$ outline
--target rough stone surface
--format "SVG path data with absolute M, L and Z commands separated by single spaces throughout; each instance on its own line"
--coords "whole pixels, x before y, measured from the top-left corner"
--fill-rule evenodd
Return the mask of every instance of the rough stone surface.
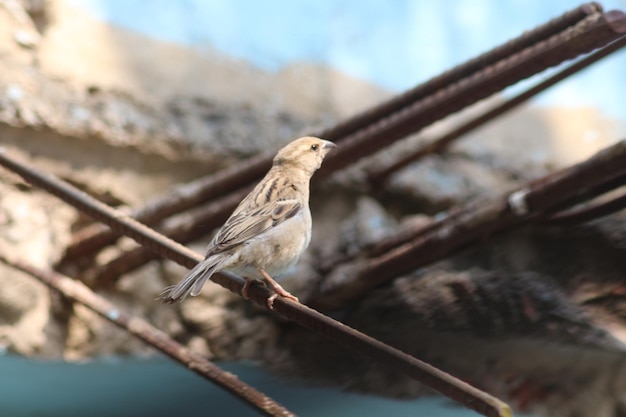
M 52 197 L 43 192 L 32 190 L 20 183 L 25 189 L 17 189 L 11 179 L 3 175 L 5 182 L 0 182 L 0 250 L 11 256 L 16 256 L 36 266 L 47 267 L 60 258 L 63 247 L 70 241 L 69 227 L 75 216 L 73 210 L 59 203 Z M 54 332 L 56 324 L 52 316 L 49 292 L 44 286 L 33 279 L 4 265 L 0 265 L 0 345 L 13 351 L 27 355 L 57 355 L 62 347 L 62 341 L 48 336 L 48 332 Z

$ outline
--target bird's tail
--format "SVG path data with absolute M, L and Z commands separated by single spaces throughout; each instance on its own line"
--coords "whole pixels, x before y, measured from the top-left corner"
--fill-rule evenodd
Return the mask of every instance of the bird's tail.
M 178 284 L 167 287 L 162 291 L 158 298 L 162 302 L 171 304 L 182 301 L 188 296 L 197 296 L 206 282 L 216 270 L 221 263 L 221 259 L 213 257 L 209 257 L 197 264 Z

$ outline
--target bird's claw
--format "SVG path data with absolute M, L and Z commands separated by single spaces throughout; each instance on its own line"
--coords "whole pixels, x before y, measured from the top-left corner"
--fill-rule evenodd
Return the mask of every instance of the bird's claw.
M 267 305 L 270 310 L 273 310 L 273 305 L 275 300 L 279 297 L 281 297 L 289 299 L 295 302 L 299 302 L 299 299 L 295 296 L 286 291 L 282 290 L 285 291 L 282 293 L 276 292 L 269 297 L 268 297 L 267 301 Z

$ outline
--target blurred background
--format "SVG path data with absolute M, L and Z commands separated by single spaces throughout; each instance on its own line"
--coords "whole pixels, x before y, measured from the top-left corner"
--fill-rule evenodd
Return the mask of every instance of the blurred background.
M 297 136 L 341 120 L 431 78 L 581 4 L 573 0 L 451 0 L 444 2 L 413 0 L 254 1 L 250 0 L 0 0 L 0 143 L 43 167 L 87 188 L 111 204 L 132 206 L 180 182 L 188 181 L 265 150 L 276 148 Z M 81 311 L 66 317 L 44 287 L 22 276 L 14 278 L 0 279 L 0 387 L 0 414 L 10 416 L 75 416 L 256 415 L 230 397 L 165 359 L 145 359 L 154 353 L 128 341 L 124 335 L 113 337 L 97 317 Z M 472 133 L 461 151 L 474 156 L 501 155 L 501 167 L 514 160 L 516 175 L 542 173 L 580 161 L 626 135 L 626 53 L 622 50 L 558 84 L 517 110 Z M 185 336 L 190 345 L 228 362 L 225 367 L 303 416 L 394 415 L 470 416 L 475 414 L 440 398 L 395 399 L 346 391 L 276 376 L 256 364 L 256 355 L 216 353 L 209 342 Z M 48 266 L 59 260 L 72 232 L 85 219 L 45 195 L 24 195 L 14 188 L 4 190 L 3 239 L 37 265 Z M 151 265 L 135 274 L 135 283 L 125 280 L 108 296 L 171 333 L 182 334 L 177 314 L 149 304 L 167 280 L 149 281 L 154 273 L 180 277 L 183 268 Z M 484 189 L 482 185 L 438 195 L 424 204 L 424 212 L 433 215 Z M 505 90 L 496 100 L 509 97 L 550 74 L 552 70 Z M 603 0 L 604 10 L 626 9 L 625 0 Z M 337 219 L 351 211 L 350 206 L 338 204 Z M 531 406 L 524 415 L 539 415 Z M 194 246 L 201 252 L 206 238 Z M 0 177 L 8 185 L 16 180 Z
M 443 4 L 412 0 L 396 0 L 391 3 L 379 0 L 319 2 L 304 0 L 287 4 L 279 0 L 256 3 L 247 0 L 154 2 L 149 8 L 144 1 L 122 1 L 75 0 L 67 3 L 91 18 L 130 30 L 154 40 L 190 48 L 201 54 L 214 53 L 222 59 L 278 75 L 300 65 L 327 67 L 343 75 L 390 92 L 400 92 L 434 76 L 581 4 L 572 0 L 558 0 L 547 3 L 536 1 L 482 1 L 455 0 Z M 595 108 L 619 120 L 624 120 L 625 99 L 614 87 L 622 78 L 626 57 L 618 55 L 552 89 L 533 102 L 537 105 Z M 172 71 L 170 78 L 177 79 L 176 73 L 191 76 L 188 83 L 211 84 L 194 78 L 196 62 L 162 62 L 163 71 Z M 142 52 L 119 45 L 110 45 L 116 52 L 119 66 L 129 59 L 126 70 L 132 74 L 132 64 Z M 624 8 L 625 1 L 609 0 L 601 3 L 605 10 Z M 82 63 L 75 71 L 92 69 L 98 62 Z M 241 99 L 245 92 L 234 88 L 233 94 Z M 80 45 L 65 46 L 69 49 L 79 49 Z M 591 93 L 585 85 L 594 85 Z

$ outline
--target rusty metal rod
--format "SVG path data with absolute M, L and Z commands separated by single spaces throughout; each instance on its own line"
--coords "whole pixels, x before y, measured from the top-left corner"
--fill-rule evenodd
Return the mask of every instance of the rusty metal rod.
M 324 130 L 320 136 L 333 140 L 344 137 L 361 129 L 375 121 L 388 116 L 415 102 L 424 98 L 443 88 L 455 83 L 476 72 L 524 49 L 538 42 L 546 39 L 562 31 L 588 17 L 602 12 L 602 7 L 599 3 L 591 2 L 582 5 L 546 23 L 526 32 L 519 36 L 493 49 L 447 71 L 413 88 L 353 117 L 348 119 L 334 127 Z
M 591 200 L 597 197 L 607 193 L 626 184 L 626 174 L 621 176 L 617 176 L 602 183 L 598 184 L 592 188 L 581 191 L 575 195 L 563 201 L 559 204 L 545 211 L 545 212 L 541 217 L 546 218 L 552 215 L 569 209 L 574 206 Z
M 556 84 L 557 83 L 591 65 L 626 46 L 626 37 L 622 37 L 599 50 L 592 53 L 553 75 L 524 92 L 503 102 L 473 118 L 428 144 L 422 146 L 418 149 L 403 156 L 399 159 L 385 166 L 377 166 L 367 175 L 373 187 L 379 187 L 394 173 L 419 159 L 431 154 L 443 151 L 463 135 L 489 122 Z
M 219 172 L 176 187 L 166 194 L 154 197 L 140 207 L 133 209 L 129 216 L 148 225 L 152 225 L 171 215 L 181 212 L 211 199 L 215 198 L 246 185 L 265 174 L 271 165 L 272 156 L 266 153 L 251 158 Z M 82 257 L 91 255 L 106 246 L 115 243 L 120 235 L 101 224 L 93 224 L 77 232 L 66 251 L 63 262 Z
M 622 37 L 603 48 L 583 58 L 526 91 L 500 104 L 496 107 L 467 122 L 429 144 L 403 157 L 389 166 L 375 169 L 369 176 L 373 186 L 377 186 L 395 171 L 404 167 L 415 160 L 432 153 L 441 151 L 461 136 L 513 108 L 562 80 L 626 46 L 626 37 Z M 145 248 L 141 247 L 121 255 L 99 269 L 98 276 L 102 278 L 105 285 L 109 284 L 116 279 L 115 275 L 127 273 L 140 267 L 159 257 Z M 223 215 L 218 218 L 205 215 L 199 216 L 193 221 L 193 216 L 187 217 L 182 223 L 187 225 L 192 224 L 216 227 L 226 218 L 228 213 L 236 206 L 237 201 L 227 201 L 232 199 L 227 197 L 211 204 L 212 209 L 207 208 L 204 213 L 219 212 Z M 186 231 L 175 225 L 171 226 L 161 229 L 162 233 L 181 243 L 186 243 L 201 236 L 205 229 L 194 227 Z M 416 237 L 415 231 L 407 230 L 404 237 L 394 237 L 372 249 L 372 254 L 380 254 L 398 245 Z M 422 234 L 428 230 L 420 230 Z M 230 204 L 226 210 L 226 204 Z
M 496 48 L 450 70 L 420 85 L 373 108 L 355 116 L 333 127 L 314 134 L 331 140 L 340 141 L 346 136 L 397 111 L 415 101 L 420 100 L 439 89 L 454 83 L 475 72 L 531 45 L 556 34 L 592 15 L 597 14 L 603 10 L 597 2 L 584 4 Z M 227 169 L 176 188 L 171 192 L 154 198 L 131 212 L 131 216 L 146 224 L 151 225 L 171 215 L 185 210 L 195 205 L 221 195 L 232 189 L 239 188 L 259 179 L 270 167 L 272 155 L 264 154 L 249 159 Z M 101 225 L 92 225 L 76 234 L 73 243 L 68 247 L 64 260 L 68 260 L 90 255 L 104 247 L 115 242 L 118 235 Z
M 382 147 L 407 135 L 462 107 L 487 96 L 537 71 L 559 63 L 568 58 L 573 58 L 580 53 L 594 49 L 619 36 L 619 31 L 626 32 L 626 16 L 620 12 L 610 12 L 604 15 L 596 14 L 588 17 L 570 29 L 478 72 L 471 77 L 440 91 L 436 94 L 412 105 L 371 126 L 343 139 L 342 144 L 328 159 L 317 175 L 317 179 L 343 168 L 362 157 L 377 151 Z M 112 265 L 103 268 L 118 273 L 127 273 L 153 259 L 153 255 L 147 253 L 146 249 L 138 249 L 127 255 L 122 255 L 119 260 L 111 261 Z
M 465 208 L 457 206 L 451 209 L 447 214 L 436 221 L 432 220 L 429 224 L 405 228 L 393 235 L 382 239 L 366 251 L 366 257 L 376 257 L 385 253 L 401 245 L 426 234 L 431 231 L 442 227 L 442 225 L 450 222 L 464 213 Z M 580 190 L 580 192 L 562 201 L 546 210 L 541 216 L 542 219 L 547 219 L 554 214 L 562 212 L 575 205 L 589 200 L 622 186 L 626 184 L 626 175 L 622 175 L 597 184 L 592 188 L 585 190 Z M 327 264 L 325 271 L 332 269 L 336 264 Z M 345 258 L 341 260 L 345 263 L 354 258 Z
M 512 412 L 507 404 L 432 366 L 330 318 L 306 306 L 280 296 L 274 303 L 274 311 L 282 316 L 347 347 L 354 349 L 363 354 L 415 379 L 470 408 L 486 416 L 511 416 Z M 156 251 L 182 265 L 190 268 L 202 260 L 202 256 L 193 252 L 122 213 L 98 201 L 56 177 L 42 172 L 9 156 L 0 149 L 0 165 L 22 176 L 26 181 L 47 191 L 90 216 L 106 223 L 113 229 L 132 238 L 142 244 L 149 244 Z M 226 273 L 212 275 L 211 280 L 236 293 L 240 294 L 243 287 L 243 280 Z M 263 286 L 253 285 L 248 292 L 250 299 L 262 307 L 268 308 L 267 301 L 271 293 Z
M 234 193 L 219 199 L 211 203 L 202 205 L 191 210 L 168 219 L 165 223 L 158 228 L 159 233 L 163 234 L 171 239 L 183 244 L 194 240 L 206 234 L 223 223 L 238 204 L 251 189 L 247 187 Z M 153 260 L 162 258 L 158 253 L 143 246 L 138 246 L 137 248 L 126 251 L 102 266 L 96 268 L 95 277 L 95 286 L 110 287 L 124 274 L 137 269 Z
M 543 223 L 556 226 L 569 226 L 594 220 L 609 215 L 626 208 L 626 193 L 622 193 L 622 194 L 605 201 L 600 202 L 554 214 L 544 219 L 540 220 Z
M 529 184 L 516 192 L 493 198 L 473 202 L 458 210 L 446 218 L 427 226 L 427 233 L 417 233 L 417 237 L 376 257 L 355 261 L 339 266 L 325 278 L 320 287 L 319 293 L 308 301 L 317 308 L 332 309 L 343 307 L 351 300 L 357 299 L 370 290 L 395 278 L 448 256 L 473 243 L 483 240 L 497 232 L 509 229 L 573 198 L 607 182 L 626 175 L 626 139 L 596 154 L 585 161 L 542 178 Z
M 403 137 L 416 132 L 434 122 L 534 74 L 612 42 L 626 33 L 626 15 L 619 11 L 612 11 L 607 13 L 591 15 L 574 26 L 546 40 L 540 42 L 471 75 L 454 84 L 448 86 L 427 97 L 408 106 L 383 119 L 368 126 L 343 139 L 339 148 L 327 159 L 317 175 L 318 179 L 348 165 L 389 145 Z
M 294 417 L 295 414 L 291 412 L 251 386 L 241 381 L 232 373 L 224 371 L 205 358 L 175 341 L 163 332 L 142 319 L 128 315 L 100 295 L 96 294 L 83 284 L 73 279 L 50 270 L 42 270 L 14 257 L 0 252 L 0 261 L 35 278 L 74 302 L 80 303 L 122 329 L 170 357 L 189 369 L 245 402 L 261 414 L 268 416 Z
M 31 184 L 39 186 L 64 201 L 69 202 L 76 208 L 93 218 L 106 223 L 117 233 L 128 236 L 143 245 L 149 246 L 173 261 L 190 268 L 196 264 L 189 259 L 195 255 L 192 251 L 186 249 L 179 244 L 169 240 L 161 242 L 157 245 L 152 243 L 159 240 L 162 235 L 132 218 L 128 215 L 97 200 L 68 183 L 52 175 L 36 169 L 7 155 L 5 148 L 0 148 L 0 165 L 18 174 Z

